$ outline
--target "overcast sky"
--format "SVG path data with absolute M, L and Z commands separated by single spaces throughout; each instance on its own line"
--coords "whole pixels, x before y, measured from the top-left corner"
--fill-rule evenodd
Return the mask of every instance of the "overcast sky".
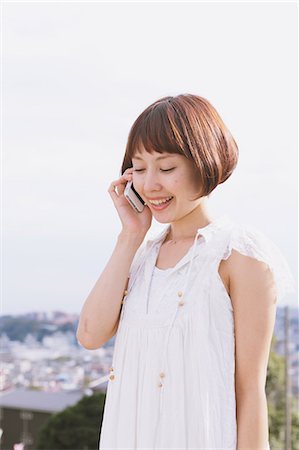
M 229 180 L 215 189 L 209 200 L 210 210 L 215 217 L 225 213 L 238 222 L 252 224 L 271 238 L 280 248 L 287 260 L 293 273 L 297 276 L 297 181 L 297 5 L 293 3 L 173 3 L 129 3 L 64 2 L 56 3 L 4 2 L 2 8 L 3 83 L 2 88 L 3 234 L 2 313 L 60 310 L 79 313 L 84 301 L 103 269 L 113 250 L 121 224 L 107 189 L 111 182 L 117 179 L 129 130 L 136 117 L 152 102 L 163 96 L 190 92 L 207 98 L 216 108 L 238 143 L 240 155 L 238 166 Z M 295 305 L 297 301 L 296 295 L 290 295 L 284 302 Z M 150 233 L 154 234 L 162 228 L 155 220 Z

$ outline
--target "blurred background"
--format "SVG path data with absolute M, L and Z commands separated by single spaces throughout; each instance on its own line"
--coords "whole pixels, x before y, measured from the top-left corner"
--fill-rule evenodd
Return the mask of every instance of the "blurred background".
M 238 166 L 232 176 L 210 195 L 210 211 L 216 216 L 226 213 L 235 221 L 253 225 L 273 240 L 283 253 L 297 282 L 298 212 L 298 112 L 298 55 L 298 7 L 296 3 L 188 2 L 6 2 L 1 3 L 2 81 L 2 217 L 3 236 L 2 259 L 2 317 L 0 321 L 2 365 L 1 373 L 3 449 L 12 448 L 12 442 L 23 448 L 94 448 L 101 414 L 96 411 L 93 427 L 83 444 L 73 430 L 66 447 L 61 442 L 48 444 L 47 430 L 41 438 L 41 427 L 50 418 L 69 407 L 74 407 L 83 394 L 92 399 L 95 390 L 105 391 L 105 384 L 101 377 L 108 371 L 113 349 L 113 339 L 99 350 L 89 351 L 79 346 L 74 336 L 78 317 L 85 299 L 102 271 L 114 248 L 121 224 L 107 189 L 118 176 L 129 131 L 136 117 L 152 102 L 163 96 L 191 93 L 207 98 L 217 110 L 237 142 L 240 154 Z M 298 395 L 298 304 L 297 293 L 287 295 L 278 308 L 275 330 L 275 353 L 269 365 L 273 370 L 268 379 L 268 387 L 272 448 L 289 450 L 291 446 L 288 429 L 293 419 L 293 442 L 299 435 L 298 417 L 292 416 L 299 406 L 291 407 L 286 399 Z M 154 221 L 149 233 L 153 235 L 165 226 Z M 42 396 L 51 395 L 51 401 Z

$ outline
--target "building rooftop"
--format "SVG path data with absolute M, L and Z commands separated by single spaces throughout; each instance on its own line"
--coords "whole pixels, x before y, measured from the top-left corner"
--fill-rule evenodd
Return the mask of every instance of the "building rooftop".
M 53 413 L 61 411 L 67 407 L 75 404 L 84 396 L 84 392 L 80 391 L 74 391 L 68 392 L 64 391 L 56 392 L 37 391 L 20 388 L 18 389 L 14 389 L 7 392 L 2 392 L 0 395 L 0 406 L 3 408 L 21 409 L 33 411 L 47 412 L 51 412 Z

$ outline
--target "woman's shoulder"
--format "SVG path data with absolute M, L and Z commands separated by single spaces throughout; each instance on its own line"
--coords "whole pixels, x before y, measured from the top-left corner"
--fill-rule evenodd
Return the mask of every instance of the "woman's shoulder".
M 269 236 L 254 225 L 247 223 L 238 223 L 234 222 L 231 225 L 223 251 L 222 259 L 227 261 L 226 268 L 229 274 L 235 273 L 239 268 L 241 264 L 248 270 L 254 265 L 253 259 L 266 264 L 272 272 L 276 285 L 279 299 L 283 298 L 286 294 L 295 292 L 295 281 L 287 261 L 284 255 L 279 247 Z

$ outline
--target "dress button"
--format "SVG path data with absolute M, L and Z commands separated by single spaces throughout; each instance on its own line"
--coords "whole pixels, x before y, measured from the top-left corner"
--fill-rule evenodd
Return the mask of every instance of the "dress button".
M 128 290 L 125 290 L 124 292 L 124 296 L 126 296 L 128 294 Z
M 164 385 L 160 382 L 158 385 L 158 387 L 162 387 Z
M 179 297 L 182 297 L 183 294 L 182 291 L 178 291 L 177 294 Z
M 165 377 L 165 373 L 163 372 L 160 373 L 160 378 L 164 378 Z
M 182 300 L 178 302 L 179 307 L 180 306 L 182 306 L 186 303 Z
M 110 380 L 114 380 L 115 377 L 112 373 L 109 377 Z

